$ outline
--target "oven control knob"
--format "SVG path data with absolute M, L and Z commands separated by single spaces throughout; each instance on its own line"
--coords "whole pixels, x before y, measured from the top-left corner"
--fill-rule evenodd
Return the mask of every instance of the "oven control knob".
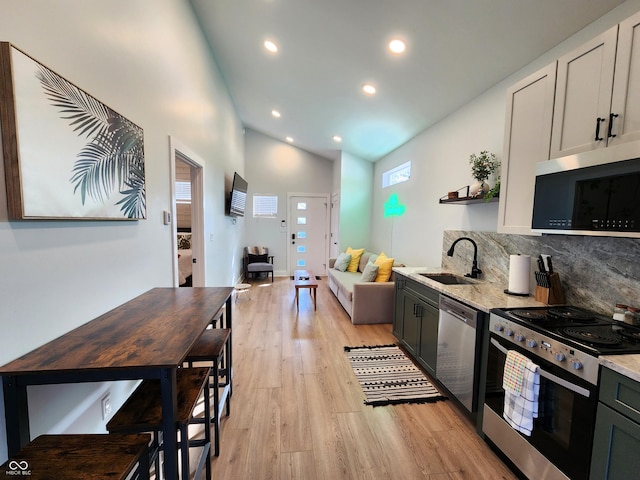
M 579 360 L 575 359 L 574 359 L 571 361 L 571 365 L 574 370 L 578 370 L 582 369 L 583 365 Z
M 555 360 L 559 362 L 561 362 L 565 360 L 566 358 L 564 354 L 565 353 L 559 352 L 555 354 Z
M 504 330 L 504 326 L 501 324 L 497 324 L 494 326 L 494 330 L 497 332 L 502 332 Z
M 509 336 L 513 336 L 514 334 L 513 330 L 509 328 L 508 328 L 504 330 L 504 334 L 509 337 Z
M 534 339 L 527 339 L 526 344 L 527 347 L 531 348 L 535 348 L 538 344 L 536 340 Z
M 525 337 L 522 334 L 518 333 L 519 334 L 515 334 L 514 338 L 516 342 L 521 342 L 523 341 Z

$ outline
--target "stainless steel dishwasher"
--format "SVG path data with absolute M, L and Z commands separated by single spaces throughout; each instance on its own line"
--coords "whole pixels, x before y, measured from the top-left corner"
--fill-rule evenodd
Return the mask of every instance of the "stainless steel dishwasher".
M 436 371 L 436 377 L 469 411 L 474 412 L 477 408 L 477 399 L 476 390 L 479 366 L 476 360 L 481 330 L 479 330 L 482 317 L 481 312 L 448 297 L 440 294 L 439 311 L 438 336 Z

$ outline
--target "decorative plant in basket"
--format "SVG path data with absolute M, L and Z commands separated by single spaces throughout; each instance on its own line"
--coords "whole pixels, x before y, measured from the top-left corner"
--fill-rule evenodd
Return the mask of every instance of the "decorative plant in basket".
M 486 182 L 490 175 L 496 171 L 500 165 L 500 163 L 494 154 L 487 151 L 482 151 L 477 156 L 475 153 L 470 155 L 469 161 L 472 171 L 472 176 L 478 181 L 470 187 L 470 196 L 480 196 L 489 191 L 491 187 Z

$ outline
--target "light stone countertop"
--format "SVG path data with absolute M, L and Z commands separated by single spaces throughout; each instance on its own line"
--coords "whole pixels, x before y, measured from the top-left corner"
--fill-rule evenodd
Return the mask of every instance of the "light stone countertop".
M 505 286 L 486 281 L 469 279 L 473 284 L 455 285 L 446 285 L 419 274 L 428 273 L 434 274 L 443 273 L 454 273 L 458 275 L 464 275 L 437 267 L 394 267 L 393 271 L 475 308 L 487 313 L 493 308 L 541 307 L 546 305 L 535 300 L 533 295 L 526 297 L 510 295 L 504 293 Z M 640 354 L 629 354 L 627 355 L 607 355 L 599 357 L 600 364 L 634 380 L 640 382 Z
M 428 273 L 434 274 L 443 273 L 455 273 L 460 276 L 464 275 L 437 267 L 394 267 L 393 271 L 455 299 L 484 312 L 488 313 L 493 308 L 506 308 L 529 307 L 535 306 L 540 307 L 546 305 L 535 300 L 533 294 L 526 297 L 511 295 L 504 293 L 506 286 L 482 280 L 469 279 L 473 284 L 455 285 L 446 285 L 419 274 Z
M 640 382 L 640 354 L 631 354 L 627 355 L 606 355 L 599 358 L 601 365 L 617 372 L 633 380 Z

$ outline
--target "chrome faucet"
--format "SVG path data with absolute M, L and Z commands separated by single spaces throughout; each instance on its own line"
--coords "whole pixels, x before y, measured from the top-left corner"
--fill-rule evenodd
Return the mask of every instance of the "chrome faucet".
M 453 255 L 456 244 L 462 240 L 466 240 L 472 243 L 474 250 L 474 254 L 472 266 L 471 273 L 465 274 L 466 277 L 477 278 L 482 272 L 477 266 L 477 251 L 478 251 L 476 242 L 472 239 L 468 237 L 461 237 L 456 239 L 451 246 L 447 252 L 448 256 L 452 257 Z

